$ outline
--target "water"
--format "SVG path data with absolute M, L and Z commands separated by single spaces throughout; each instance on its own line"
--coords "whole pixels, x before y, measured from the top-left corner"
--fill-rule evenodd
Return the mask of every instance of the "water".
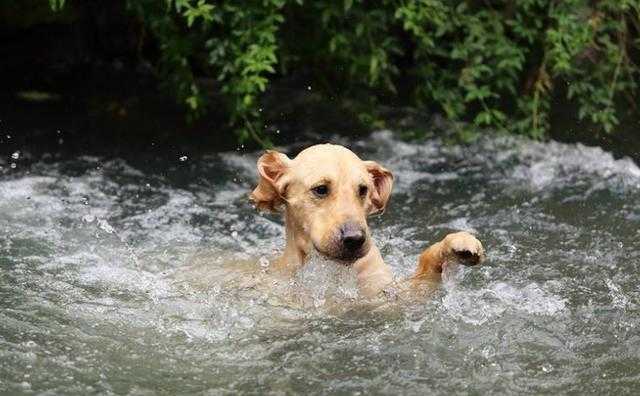
M 292 280 L 271 276 L 267 261 L 283 244 L 283 227 L 277 216 L 258 215 L 246 200 L 254 181 L 257 153 L 181 154 L 169 163 L 151 158 L 130 161 L 85 157 L 67 160 L 46 156 L 30 159 L 27 151 L 0 161 L 0 394 L 114 394 L 338 393 L 345 394 L 556 393 L 633 393 L 640 388 L 640 169 L 628 159 L 616 160 L 602 149 L 555 143 L 536 143 L 516 138 L 488 137 L 466 148 L 433 141 L 408 145 L 386 132 L 379 132 L 362 141 L 344 142 L 367 159 L 376 159 L 395 172 L 396 184 L 388 212 L 369 221 L 379 248 L 399 278 L 412 273 L 419 251 L 452 230 L 471 230 L 480 234 L 489 255 L 485 266 L 449 272 L 440 290 L 419 301 L 402 299 L 367 303 L 358 297 L 352 273 L 318 258 Z

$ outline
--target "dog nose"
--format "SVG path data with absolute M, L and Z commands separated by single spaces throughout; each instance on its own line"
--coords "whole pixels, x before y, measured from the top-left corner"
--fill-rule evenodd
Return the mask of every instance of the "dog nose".
M 346 223 L 341 229 L 341 241 L 346 251 L 355 251 L 362 247 L 366 239 L 365 233 L 359 225 L 351 223 Z

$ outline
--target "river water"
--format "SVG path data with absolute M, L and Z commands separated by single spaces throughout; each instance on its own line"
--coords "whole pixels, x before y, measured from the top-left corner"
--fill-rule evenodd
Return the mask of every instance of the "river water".
M 16 152 L 0 162 L 0 394 L 227 394 L 231 393 L 386 394 L 520 393 L 631 394 L 640 390 L 640 169 L 629 159 L 616 160 L 602 149 L 553 142 L 541 143 L 513 137 L 488 136 L 469 146 L 448 145 L 436 140 L 408 145 L 384 130 L 361 140 L 331 139 L 349 146 L 364 158 L 377 160 L 393 171 L 397 180 L 387 213 L 369 221 L 378 245 L 399 279 L 413 272 L 419 251 L 454 229 L 475 231 L 487 249 L 487 262 L 479 268 L 462 267 L 447 274 L 444 284 L 428 298 L 371 303 L 360 300 L 350 270 L 316 258 L 291 281 L 269 278 L 268 259 L 283 246 L 283 225 L 277 216 L 256 214 L 246 199 L 255 181 L 255 162 L 259 153 L 238 151 L 192 156 L 187 152 L 170 161 L 143 156 L 130 160 L 83 157 L 67 159 L 46 155 L 25 160 L 29 153 Z

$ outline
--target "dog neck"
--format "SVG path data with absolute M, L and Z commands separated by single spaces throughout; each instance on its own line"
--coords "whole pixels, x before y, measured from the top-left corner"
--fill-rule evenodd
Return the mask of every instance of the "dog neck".
M 285 217 L 285 248 L 282 255 L 276 262 L 278 267 L 283 270 L 295 271 L 305 263 L 310 253 L 313 246 L 309 238 L 305 236 L 303 231 L 290 214 L 285 210 L 284 219 Z
M 285 233 L 286 243 L 284 251 L 281 257 L 274 261 L 275 266 L 278 270 L 292 273 L 302 267 L 308 259 L 314 248 L 313 244 L 302 228 L 295 220 L 292 216 L 285 211 Z M 359 286 L 363 295 L 373 296 L 386 285 L 390 284 L 394 279 L 389 267 L 385 265 L 379 251 L 376 246 L 372 243 L 370 250 L 365 256 L 353 263 L 353 267 L 356 273 Z

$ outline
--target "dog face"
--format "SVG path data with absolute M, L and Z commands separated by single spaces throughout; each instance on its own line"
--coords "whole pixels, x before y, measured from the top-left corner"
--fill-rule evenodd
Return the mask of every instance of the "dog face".
M 369 230 L 366 220 L 367 215 L 383 211 L 389 199 L 393 182 L 393 175 L 389 171 L 373 161 L 363 161 L 343 146 L 323 144 L 307 148 L 292 159 L 281 153 L 269 150 L 258 161 L 259 184 L 249 197 L 260 210 L 276 211 L 284 206 L 287 223 L 287 232 L 294 236 L 297 247 L 306 253 L 312 248 L 328 258 L 349 264 L 367 254 L 371 246 Z

